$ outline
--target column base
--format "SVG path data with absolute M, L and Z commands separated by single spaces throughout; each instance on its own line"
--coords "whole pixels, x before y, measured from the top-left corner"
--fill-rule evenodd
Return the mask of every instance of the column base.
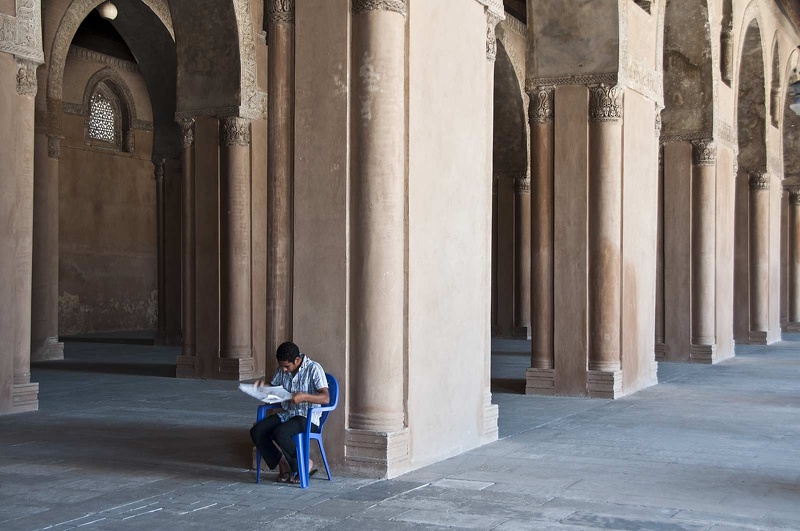
M 512 328 L 512 338 L 517 339 L 526 339 L 531 340 L 531 328 L 528 324 L 523 326 L 516 326 Z
M 499 409 L 498 405 L 492 403 L 491 398 L 491 392 L 487 390 L 485 393 L 483 419 L 483 426 L 482 443 L 485 444 L 498 440 L 499 436 L 498 422 L 499 416 Z
M 589 370 L 587 373 L 587 390 L 589 397 L 594 398 L 616 399 L 622 396 L 622 370 L 610 371 L 605 371 Z
M 717 361 L 716 349 L 717 350 L 716 344 L 698 345 L 692 344 L 690 348 L 690 363 L 712 364 Z
M 197 358 L 193 355 L 179 355 L 177 359 L 176 378 L 196 378 L 197 372 Z
M 654 347 L 655 359 L 657 361 L 666 361 L 666 347 L 665 343 L 661 342 L 662 343 L 656 342 Z
M 64 360 L 64 343 L 58 341 L 58 336 L 51 336 L 46 339 L 45 343 L 41 348 L 31 352 L 31 362 L 37 362 L 61 360 Z
M 539 369 L 530 367 L 526 369 L 526 395 L 544 395 L 551 396 L 555 394 L 555 369 Z
M 410 466 L 409 451 L 409 431 L 407 427 L 401 430 L 393 432 L 381 432 L 370 430 L 346 429 L 345 440 L 345 463 L 351 473 L 358 476 L 381 479 L 393 478 L 407 472 Z
M 221 380 L 233 380 L 237 381 L 246 380 L 254 378 L 254 358 L 250 357 L 246 358 L 217 358 L 217 372 Z
M 748 338 L 748 344 L 757 345 L 768 345 L 768 331 L 754 331 L 750 330 Z
M 39 390 L 39 383 L 24 383 L 22 384 L 14 384 L 12 390 L 12 413 L 19 413 L 37 411 L 39 408 L 38 394 Z
M 783 331 L 793 333 L 800 332 L 800 322 L 786 322 L 783 327 Z

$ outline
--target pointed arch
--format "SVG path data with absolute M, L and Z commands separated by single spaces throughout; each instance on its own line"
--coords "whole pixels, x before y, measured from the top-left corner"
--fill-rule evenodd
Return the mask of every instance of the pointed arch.
M 760 25 L 756 17 L 746 23 L 739 47 L 740 51 L 736 113 L 738 135 L 739 163 L 740 168 L 745 171 L 766 171 L 767 165 L 766 142 L 766 62 Z
M 782 84 L 781 75 L 781 62 L 779 44 L 779 36 L 777 30 L 773 38 L 772 53 L 771 83 L 770 92 L 770 108 L 771 124 L 775 127 L 779 126 L 781 114 L 781 105 L 782 101 L 781 94 L 781 88 Z
M 527 168 L 526 121 L 524 100 L 519 80 L 512 61 L 503 43 L 498 41 L 498 49 L 495 65 L 494 84 L 494 141 L 493 156 L 495 172 L 525 172 Z

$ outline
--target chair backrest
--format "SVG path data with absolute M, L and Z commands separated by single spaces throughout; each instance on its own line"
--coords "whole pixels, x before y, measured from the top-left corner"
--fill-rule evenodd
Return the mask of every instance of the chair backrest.
M 336 408 L 338 404 L 339 392 L 339 386 L 338 382 L 335 377 L 328 373 L 326 373 L 326 378 L 328 382 L 328 387 L 329 391 L 330 401 L 327 405 L 327 407 Z M 331 411 L 326 411 L 322 413 L 320 421 L 320 432 L 330 412 Z

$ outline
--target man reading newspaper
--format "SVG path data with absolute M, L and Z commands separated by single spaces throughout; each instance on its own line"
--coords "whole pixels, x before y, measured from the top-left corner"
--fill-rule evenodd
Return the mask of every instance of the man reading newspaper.
M 270 381 L 272 386 L 281 386 L 292 395 L 290 399 L 282 402 L 282 409 L 275 415 L 271 415 L 254 425 L 250 431 L 251 438 L 271 470 L 280 467 L 276 482 L 298 484 L 299 480 L 297 469 L 296 449 L 292 437 L 305 430 L 306 422 L 312 404 L 327 405 L 330 401 L 327 378 L 321 365 L 300 352 L 298 346 L 291 342 L 284 342 L 278 348 L 276 354 L 279 367 Z M 321 413 L 312 411 L 311 418 L 312 432 L 318 432 Z M 310 476 L 316 472 L 311 461 L 309 462 Z M 264 380 L 259 380 L 255 386 L 264 386 Z

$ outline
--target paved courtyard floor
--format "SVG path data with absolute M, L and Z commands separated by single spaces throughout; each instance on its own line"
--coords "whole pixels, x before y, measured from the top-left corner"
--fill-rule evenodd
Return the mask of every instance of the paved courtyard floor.
M 52 530 L 271 529 L 390 530 L 462 528 L 508 530 L 547 529 L 681 530 L 800 529 L 800 336 L 786 336 L 789 340 L 770 347 L 738 347 L 736 358 L 714 366 L 661 364 L 658 385 L 618 401 L 523 396 L 527 341 L 496 341 L 493 362 L 494 399 L 500 406 L 500 441 L 386 482 L 337 477 L 332 483 L 314 478 L 308 491 L 267 482 L 255 486 L 248 462 L 251 449 L 246 430 L 252 422 L 254 402 L 226 382 L 176 380 L 172 378 L 177 350 L 119 343 L 68 342 L 66 361 L 35 365 L 33 375 L 41 385 L 40 412 L 0 417 L 0 530 Z

